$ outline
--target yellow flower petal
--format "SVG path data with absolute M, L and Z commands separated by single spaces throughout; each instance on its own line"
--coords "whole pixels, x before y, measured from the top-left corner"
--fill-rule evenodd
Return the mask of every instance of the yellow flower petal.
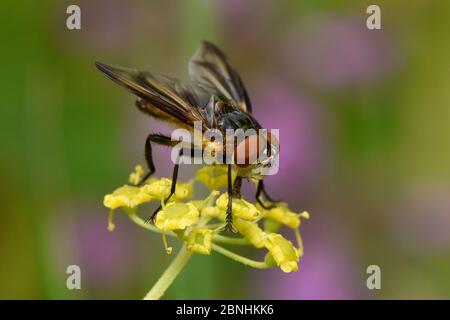
M 226 216 L 225 211 L 222 210 L 215 206 L 205 206 L 201 211 L 201 216 L 205 218 L 210 219 L 216 218 L 220 220 L 225 221 Z
M 204 200 L 190 200 L 192 201 L 188 201 L 192 204 L 200 211 L 201 211 L 204 206 Z
M 240 219 L 235 219 L 233 222 L 234 225 L 241 234 L 251 243 L 257 248 L 261 248 L 264 247 L 267 235 L 258 225 L 257 223 Z
M 191 183 L 178 183 L 175 192 L 174 197 L 174 201 L 179 201 L 192 197 L 193 191 L 193 184 Z
M 158 228 L 164 231 L 173 230 L 182 230 L 189 226 L 193 225 L 198 221 L 199 217 L 199 212 L 195 206 L 191 203 L 169 203 L 156 215 L 156 219 L 155 224 Z
M 273 257 L 271 253 L 269 252 L 268 251 L 264 258 L 264 262 L 267 266 L 272 267 L 276 267 L 278 266 Z
M 115 190 L 112 194 L 107 194 L 104 198 L 104 206 L 113 209 L 120 207 L 134 208 L 143 203 L 150 201 L 153 198 L 145 192 L 143 192 L 142 188 L 137 187 L 133 186 L 125 185 Z
M 264 228 L 265 232 L 271 233 L 275 233 L 278 232 L 283 225 L 279 222 L 269 218 L 265 217 L 264 222 Z
M 159 179 L 153 179 L 151 180 L 145 185 L 142 188 L 146 193 L 153 197 L 157 199 L 165 198 L 166 197 L 170 194 L 171 184 L 171 180 L 166 178 L 163 178 Z
M 159 179 L 152 179 L 149 181 L 142 187 L 143 191 L 150 195 L 152 197 L 158 199 L 163 199 L 169 196 L 172 184 L 172 180 L 165 178 Z M 193 192 L 192 183 L 178 183 L 176 187 L 174 195 L 171 197 L 170 201 L 177 201 L 182 200 L 191 196 Z
M 248 202 L 242 198 L 238 199 L 239 198 L 232 198 L 232 214 L 237 217 L 247 220 L 252 220 L 259 216 L 260 212 L 254 205 Z M 228 204 L 228 194 L 224 193 L 216 200 L 216 204 L 219 209 L 226 211 Z
M 266 216 L 266 217 L 272 219 L 281 223 L 291 228 L 298 228 L 300 224 L 300 220 L 299 216 L 290 210 L 289 209 L 286 205 L 280 205 L 276 207 L 268 210 L 267 209 Z
M 203 184 L 210 189 L 215 190 L 219 190 L 227 186 L 227 173 L 228 169 L 227 165 L 213 165 L 209 166 L 205 166 L 198 170 L 196 176 L 198 181 L 199 181 Z M 236 176 L 236 172 L 232 172 L 233 181 Z
M 298 252 L 291 242 L 283 237 L 281 234 L 272 233 L 267 236 L 265 246 L 269 251 L 277 264 L 285 273 L 293 272 L 298 270 L 298 266 L 299 256 Z
M 212 230 L 205 228 L 194 228 L 189 234 L 187 240 L 187 249 L 194 252 L 201 254 L 209 255 L 211 251 L 211 248 L 213 232 Z

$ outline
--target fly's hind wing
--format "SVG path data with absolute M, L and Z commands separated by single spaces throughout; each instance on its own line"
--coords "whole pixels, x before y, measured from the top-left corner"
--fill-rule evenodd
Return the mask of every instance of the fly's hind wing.
M 198 83 L 226 101 L 230 101 L 240 109 L 245 112 L 251 113 L 251 103 L 249 97 L 242 81 L 238 73 L 229 64 L 225 55 L 220 49 L 211 43 L 204 41 L 190 60 L 189 65 L 189 72 L 191 79 Z

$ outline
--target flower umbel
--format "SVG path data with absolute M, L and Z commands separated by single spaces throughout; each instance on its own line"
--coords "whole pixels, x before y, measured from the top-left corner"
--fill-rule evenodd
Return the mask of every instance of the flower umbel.
M 274 267 L 278 266 L 283 272 L 294 272 L 298 270 L 298 264 L 303 253 L 303 249 L 299 229 L 302 218 L 309 218 L 308 212 L 296 213 L 291 211 L 285 203 L 275 204 L 267 203 L 263 206 L 253 204 L 242 198 L 232 198 L 232 205 L 233 224 L 240 236 L 230 235 L 222 232 L 225 221 L 228 202 L 228 192 L 220 194 L 219 190 L 227 186 L 227 171 L 225 166 L 207 166 L 197 171 L 196 179 L 187 183 L 177 183 L 175 193 L 166 204 L 164 201 L 170 193 L 172 181 L 166 178 L 151 178 L 146 180 L 142 186 L 133 186 L 140 182 L 143 171 L 142 166 L 136 166 L 134 172 L 129 177 L 129 182 L 134 185 L 125 185 L 120 187 L 104 197 L 104 205 L 110 209 L 108 224 L 108 230 L 113 231 L 115 226 L 112 221 L 113 214 L 116 209 L 122 208 L 131 220 L 141 227 L 163 235 L 163 242 L 167 253 L 171 252 L 172 247 L 168 246 L 166 236 L 179 239 L 183 244 L 182 248 L 173 262 L 146 296 L 145 299 L 159 299 L 177 275 L 193 253 L 205 255 L 210 255 L 213 251 L 249 266 L 261 269 Z M 258 249 L 268 249 L 264 261 L 258 261 L 245 257 L 222 246 L 222 245 L 235 246 L 248 245 Z M 139 206 L 148 202 L 155 202 L 162 207 L 156 216 L 153 225 L 144 221 L 137 213 Z M 192 197 L 194 181 L 200 182 L 212 190 L 211 194 L 204 199 L 187 201 Z M 294 230 L 297 246 L 277 232 L 283 225 Z

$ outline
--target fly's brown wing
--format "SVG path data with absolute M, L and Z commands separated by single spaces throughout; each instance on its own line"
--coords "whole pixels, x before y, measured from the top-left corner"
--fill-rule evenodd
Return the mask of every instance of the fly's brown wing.
M 205 90 L 197 86 L 189 84 L 185 84 L 178 80 L 167 77 L 154 75 L 148 72 L 131 69 L 110 66 L 97 62 L 96 65 L 98 69 L 115 82 L 126 88 L 134 94 L 141 98 L 138 102 L 138 107 L 143 111 L 151 115 L 164 120 L 174 122 L 182 126 L 194 126 L 194 121 L 201 121 L 205 130 L 207 123 L 204 110 L 208 102 L 211 95 Z
M 221 50 L 211 43 L 204 41 L 189 62 L 189 72 L 190 76 L 193 80 L 201 85 L 207 90 L 213 92 L 225 101 L 232 101 L 240 109 L 245 112 L 251 113 L 251 104 L 247 92 L 239 75 L 229 64 L 225 55 Z

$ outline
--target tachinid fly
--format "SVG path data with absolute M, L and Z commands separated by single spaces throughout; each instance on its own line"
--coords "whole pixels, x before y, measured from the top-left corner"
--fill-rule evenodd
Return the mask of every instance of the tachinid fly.
M 201 123 L 201 131 L 215 130 L 226 136 L 230 130 L 236 131 L 255 132 L 240 139 L 220 141 L 203 138 L 200 148 L 212 147 L 221 155 L 217 160 L 228 165 L 228 203 L 226 225 L 225 229 L 232 230 L 232 197 L 240 197 L 242 178 L 257 180 L 256 199 L 263 207 L 267 207 L 262 200 L 262 196 L 272 204 L 276 202 L 268 196 L 263 184 L 262 168 L 269 168 L 278 156 L 279 146 L 277 138 L 270 133 L 260 134 L 262 127 L 252 115 L 251 102 L 239 74 L 230 66 L 224 53 L 214 45 L 204 41 L 189 62 L 190 82 L 184 82 L 168 77 L 155 75 L 149 72 L 110 66 L 97 62 L 96 67 L 108 77 L 130 91 L 137 96 L 136 106 L 143 112 L 158 119 L 170 122 L 181 128 L 193 131 L 196 123 Z M 151 142 L 173 147 L 180 143 L 169 136 L 158 134 L 149 134 L 145 142 L 145 157 L 149 171 L 141 180 L 141 184 L 156 171 L 153 163 Z M 175 191 L 180 157 L 198 155 L 199 146 L 189 143 L 180 150 L 174 166 L 171 192 L 165 201 L 169 200 Z M 237 171 L 236 179 L 232 181 L 232 169 Z M 153 220 L 161 206 L 156 209 L 151 218 Z

